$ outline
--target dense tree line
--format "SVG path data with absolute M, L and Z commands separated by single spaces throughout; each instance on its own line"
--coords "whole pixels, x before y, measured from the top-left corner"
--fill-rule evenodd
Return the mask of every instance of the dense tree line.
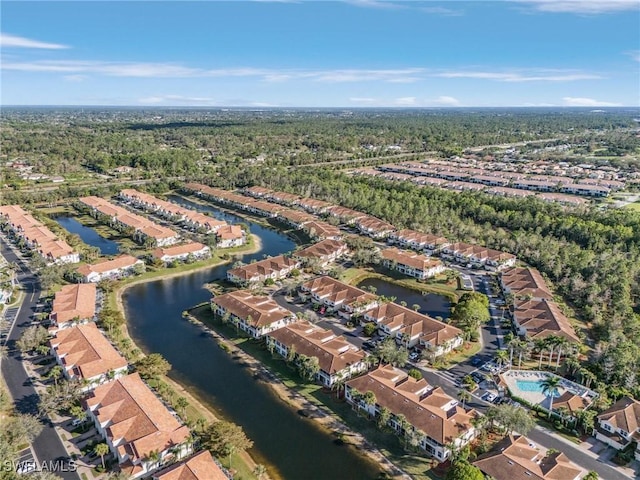
M 560 135 L 568 141 L 581 142 L 603 132 L 616 131 L 607 144 L 607 153 L 613 155 L 634 152 L 638 142 L 630 130 L 635 127 L 632 112 L 612 110 L 596 115 L 582 109 L 557 111 L 481 109 L 477 110 L 366 110 L 340 111 L 267 110 L 263 111 L 185 110 L 50 109 L 5 109 L 2 113 L 3 128 L 0 134 L 4 154 L 10 159 L 28 159 L 39 171 L 51 174 L 72 175 L 85 169 L 105 173 L 118 166 L 138 167 L 144 176 L 156 171 L 171 176 L 212 173 L 216 165 L 259 159 L 267 164 L 303 165 L 332 160 L 369 158 L 401 152 L 440 152 L 445 156 L 460 154 L 465 147 L 545 139 Z

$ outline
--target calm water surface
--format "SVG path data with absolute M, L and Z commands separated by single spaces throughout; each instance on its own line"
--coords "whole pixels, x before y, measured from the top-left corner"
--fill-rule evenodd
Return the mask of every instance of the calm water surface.
M 95 230 L 80 223 L 72 217 L 59 216 L 55 218 L 56 222 L 71 233 L 79 235 L 83 242 L 91 246 L 97 247 L 100 251 L 102 255 L 115 255 L 119 252 L 118 244 L 99 235 Z
M 419 312 L 434 317 L 440 316 L 444 319 L 448 319 L 450 315 L 450 302 L 446 297 L 435 294 L 426 294 L 376 278 L 368 278 L 356 285 L 361 288 L 371 286 L 375 287 L 377 295 L 383 295 L 389 297 L 396 297 L 395 303 L 399 303 L 404 300 L 409 308 L 416 304 L 420 306 Z
M 216 342 L 198 328 L 181 318 L 182 311 L 196 304 L 211 299 L 211 294 L 203 288 L 203 284 L 225 277 L 228 264 L 178 277 L 137 285 L 127 290 L 123 298 L 127 314 L 130 333 L 137 344 L 146 352 L 159 352 L 172 364 L 171 377 L 182 383 L 231 421 L 240 424 L 255 443 L 251 453 L 258 462 L 267 465 L 272 476 L 293 480 L 300 479 L 374 479 L 381 469 L 349 447 L 334 444 L 335 438 L 320 429 L 310 420 L 301 417 L 274 394 L 269 387 L 253 379 L 252 375 L 217 346 Z M 231 214 L 224 213 L 212 207 L 205 207 L 185 200 L 180 197 L 169 197 L 174 202 L 208 212 L 231 223 L 249 223 L 251 232 L 262 238 L 263 251 L 242 257 L 245 263 L 264 254 L 275 255 L 292 250 L 296 245 L 285 236 Z

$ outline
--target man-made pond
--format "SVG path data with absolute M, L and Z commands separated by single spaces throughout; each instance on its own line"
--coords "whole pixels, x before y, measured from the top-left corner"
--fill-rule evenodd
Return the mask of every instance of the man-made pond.
M 350 447 L 337 445 L 333 436 L 320 428 L 313 421 L 302 417 L 280 400 L 266 384 L 258 381 L 237 361 L 219 347 L 215 341 L 198 327 L 180 318 L 182 311 L 192 306 L 210 300 L 211 294 L 203 288 L 203 284 L 225 278 L 228 264 L 171 278 L 136 285 L 127 290 L 123 298 L 127 315 L 129 331 L 135 342 L 146 352 L 158 352 L 172 364 L 171 376 L 228 419 L 242 426 L 247 434 L 255 443 L 251 453 L 257 462 L 267 465 L 272 478 L 299 479 L 376 479 L 381 468 Z M 231 214 L 223 213 L 213 207 L 204 207 L 177 197 L 182 205 L 197 207 L 231 223 L 248 222 L 251 232 L 262 238 L 262 252 L 243 256 L 243 262 L 262 258 L 263 254 L 276 255 L 295 249 L 295 244 L 282 234 Z
M 408 308 L 412 308 L 416 304 L 420 306 L 419 312 L 434 317 L 440 317 L 443 319 L 448 319 L 450 315 L 450 301 L 444 296 L 431 293 L 424 294 L 418 291 L 394 284 L 378 278 L 369 278 L 364 280 L 357 285 L 359 288 L 370 287 L 375 287 L 377 294 L 389 297 L 396 297 L 395 303 L 406 302 Z
M 118 244 L 101 236 L 92 228 L 84 226 L 72 217 L 60 216 L 55 218 L 56 222 L 71 233 L 79 235 L 83 242 L 90 246 L 97 247 L 100 251 L 102 255 L 114 255 L 118 253 L 119 249 Z

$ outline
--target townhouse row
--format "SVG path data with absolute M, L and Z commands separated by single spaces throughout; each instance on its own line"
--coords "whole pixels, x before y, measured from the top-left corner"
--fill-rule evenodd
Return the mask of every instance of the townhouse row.
M 102 198 L 94 196 L 80 197 L 77 201 L 79 207 L 86 210 L 94 217 L 104 221 L 115 228 L 122 230 L 131 229 L 133 238 L 142 243 L 150 240 L 154 246 L 162 247 L 172 245 L 179 242 L 180 238 L 176 232 L 170 229 L 155 223 L 144 217 L 131 212 L 124 208 L 113 204 Z
M 387 239 L 390 243 L 417 250 L 429 255 L 438 254 L 448 260 L 490 270 L 498 270 L 514 265 L 517 257 L 509 253 L 464 243 L 451 243 L 442 237 L 406 229 L 398 230 L 389 223 L 358 211 L 319 200 L 300 197 L 292 194 L 278 192 L 262 187 L 252 187 L 244 190 L 244 194 L 257 198 L 299 207 L 314 215 L 322 215 L 336 218 L 341 223 L 357 228 L 362 234 L 378 240 Z M 201 195 L 245 209 L 249 206 L 251 211 L 271 216 L 280 216 L 284 210 L 288 214 L 301 215 L 301 213 L 283 206 L 279 206 L 260 200 L 252 200 L 238 194 L 198 184 L 189 184 L 186 188 Z M 413 277 L 424 279 L 441 272 L 445 268 L 435 263 L 425 270 L 411 266 L 416 263 L 409 257 L 404 257 L 409 263 L 400 263 L 391 259 L 387 260 L 387 266 L 399 267 L 399 271 Z M 312 227 L 308 217 L 303 217 L 303 226 Z M 330 238 L 338 238 L 337 234 Z M 331 227 L 339 232 L 337 227 Z
M 340 229 L 309 214 L 283 206 L 277 205 L 259 200 L 250 199 L 245 196 L 228 191 L 195 183 L 189 183 L 184 186 L 185 191 L 189 192 L 201 197 L 224 205 L 228 205 L 251 213 L 277 219 L 279 221 L 297 229 L 302 230 L 315 240 L 332 239 L 339 239 L 343 236 Z
M 555 191 L 568 194 L 596 197 L 606 197 L 614 190 L 624 189 L 624 182 L 581 179 L 576 180 L 572 177 L 548 175 L 531 175 L 515 172 L 500 172 L 487 170 L 479 168 L 443 166 L 434 165 L 417 162 L 404 162 L 404 163 L 379 166 L 377 171 L 399 173 L 412 176 L 422 176 L 440 179 L 447 181 L 454 181 L 482 184 L 487 186 L 508 187 L 543 192 L 550 192 Z
M 482 267 L 492 270 L 498 270 L 515 264 L 516 257 L 511 254 L 483 247 L 461 243 L 450 244 L 445 238 L 405 229 L 399 230 L 389 223 L 366 214 L 344 207 L 313 199 L 305 199 L 294 195 L 277 192 L 261 187 L 252 187 L 245 190 L 245 194 L 275 202 L 280 201 L 284 198 L 292 205 L 298 206 L 318 215 L 326 215 L 337 218 L 341 223 L 355 227 L 363 234 L 379 240 L 386 239 L 391 243 L 421 251 L 429 255 L 439 254 L 444 258 L 460 263 L 471 264 L 478 269 Z M 444 268 L 441 264 L 424 259 L 426 263 L 416 268 L 416 258 L 404 253 L 402 259 L 407 262 L 398 262 L 400 252 L 393 250 L 387 254 L 387 259 L 383 250 L 383 260 L 386 260 L 387 266 L 397 266 L 399 271 L 415 278 L 428 278 L 442 272 Z
M 324 269 L 330 264 L 348 253 L 347 245 L 339 240 L 326 239 L 304 249 L 293 252 L 291 256 L 283 255 L 269 258 L 227 270 L 227 279 L 231 282 L 243 286 L 265 281 L 269 279 L 276 281 L 287 277 L 295 270 L 307 265 L 316 266 Z
M 413 183 L 419 186 L 429 186 L 458 191 L 477 191 L 498 196 L 522 198 L 533 196 L 544 201 L 576 206 L 586 205 L 589 203 L 588 199 L 564 193 L 560 193 L 544 189 L 530 190 L 522 189 L 511 186 L 511 181 L 506 178 L 501 178 L 482 176 L 475 177 L 480 182 L 463 181 L 424 176 L 420 176 L 421 172 L 417 172 L 413 175 L 404 173 L 386 172 L 370 169 L 357 170 L 353 174 L 372 176 L 394 181 L 405 181 Z
M 132 189 L 126 189 L 119 192 L 119 198 L 135 207 L 139 208 L 197 232 L 207 234 L 215 234 L 218 248 L 228 248 L 243 245 L 247 240 L 243 230 L 238 225 L 230 225 L 223 221 L 193 210 L 188 209 L 167 201 L 159 199 L 149 194 Z
M 137 373 L 131 373 L 127 360 L 121 355 L 94 322 L 96 311 L 96 284 L 66 285 L 56 294 L 51 315 L 53 336 L 49 343 L 52 354 L 62 368 L 64 377 L 80 384 L 84 397 L 81 403 L 87 415 L 105 441 L 122 471 L 131 478 L 145 477 L 154 472 L 153 478 L 160 480 L 174 478 L 175 472 L 197 470 L 190 478 L 206 480 L 231 478 L 207 452 L 201 452 L 189 457 L 193 452 L 193 444 L 190 430 L 179 419 L 176 414 L 165 405 L 143 381 Z M 170 464 L 165 470 L 156 471 Z
M 0 223 L 2 227 L 8 229 L 16 242 L 17 243 L 23 243 L 25 247 L 40 255 L 47 264 L 59 264 L 78 263 L 81 255 L 64 241 L 60 239 L 43 224 L 37 220 L 28 212 L 18 205 L 5 205 L 0 207 Z
M 513 298 L 513 304 L 507 305 L 515 328 L 518 335 L 534 339 L 545 338 L 551 335 L 560 336 L 575 344 L 581 342 L 569 320 L 561 311 L 559 307 L 553 300 L 553 295 L 539 271 L 533 268 L 525 267 L 514 267 L 501 272 L 499 280 L 501 288 L 505 296 Z

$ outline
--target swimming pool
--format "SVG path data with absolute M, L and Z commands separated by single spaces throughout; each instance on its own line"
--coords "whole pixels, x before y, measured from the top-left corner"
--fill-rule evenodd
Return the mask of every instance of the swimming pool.
M 519 390 L 523 392 L 533 392 L 543 394 L 542 380 L 516 380 L 516 385 Z M 560 392 L 556 391 L 553 397 L 560 397 Z

